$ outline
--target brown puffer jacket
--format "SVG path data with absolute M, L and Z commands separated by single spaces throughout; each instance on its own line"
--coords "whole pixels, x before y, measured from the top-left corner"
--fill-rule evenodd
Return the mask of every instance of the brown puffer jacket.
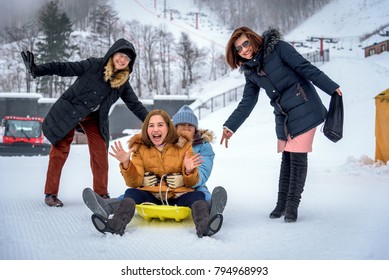
M 130 139 L 129 144 L 129 148 L 135 148 L 129 167 L 125 170 L 120 163 L 120 170 L 128 187 L 135 188 L 151 192 L 158 198 L 161 198 L 161 193 L 164 200 L 167 196 L 167 199 L 176 197 L 180 193 L 191 192 L 195 190 L 191 187 L 197 184 L 199 177 L 198 170 L 196 167 L 190 175 L 185 174 L 185 167 L 183 163 L 185 154 L 188 150 L 188 156 L 192 157 L 194 154 L 192 147 L 192 140 L 190 136 L 186 134 L 181 134 L 177 143 L 173 144 L 167 144 L 161 153 L 155 146 L 148 147 L 141 139 L 141 134 L 137 134 Z M 172 173 L 182 173 L 185 187 L 169 188 L 164 179 L 166 175 Z M 156 186 L 142 186 L 144 176 L 145 172 L 152 172 L 156 175 L 162 178 L 161 183 Z

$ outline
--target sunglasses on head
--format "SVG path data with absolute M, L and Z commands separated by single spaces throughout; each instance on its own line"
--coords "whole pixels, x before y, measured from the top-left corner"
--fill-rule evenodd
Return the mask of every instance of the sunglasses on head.
M 247 48 L 250 44 L 250 42 L 251 41 L 247 40 L 245 41 L 240 45 L 235 47 L 236 51 L 236 52 L 240 53 L 243 49 L 243 48 Z

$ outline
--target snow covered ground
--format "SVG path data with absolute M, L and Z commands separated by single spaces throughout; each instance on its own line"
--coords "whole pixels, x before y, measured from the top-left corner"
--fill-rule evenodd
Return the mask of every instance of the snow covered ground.
M 268 266 L 273 269 L 269 274 L 269 279 L 278 279 L 283 274 L 294 280 L 311 270 L 316 280 L 335 276 L 347 278 L 354 276 L 388 279 L 389 241 L 389 202 L 389 165 L 375 163 L 375 96 L 389 87 L 389 52 L 363 59 L 363 49 L 356 47 L 351 50 L 331 50 L 331 61 L 320 68 L 341 85 L 344 96 L 345 115 L 344 138 L 335 144 L 326 139 L 318 129 L 313 153 L 309 154 L 309 170 L 297 223 L 287 225 L 282 219 L 270 220 L 268 215 L 275 205 L 280 158 L 276 151 L 273 114 L 268 100 L 263 92 L 251 116 L 231 139 L 229 148 L 219 145 L 222 124 L 237 105 L 233 104 L 200 120 L 200 127 L 213 130 L 218 137 L 213 145 L 216 155 L 213 173 L 207 184 L 211 190 L 220 184 L 228 190 L 229 200 L 224 214 L 225 220 L 221 232 L 210 238 L 197 238 L 192 220 L 188 219 L 180 223 L 155 221 L 146 221 L 136 215 L 123 236 L 103 235 L 95 230 L 90 220 L 91 213 L 82 201 L 81 192 L 84 187 L 91 187 L 88 149 L 84 145 L 73 146 L 63 172 L 59 196 L 65 204 L 63 208 L 49 208 L 44 203 L 43 193 L 48 157 L 0 157 L 0 269 L 13 275 L 12 280 L 31 276 L 67 279 L 72 276 L 115 279 L 121 277 L 121 269 L 137 265 L 149 267 L 185 265 L 191 267 L 238 266 Z M 116 160 L 110 157 L 109 189 L 113 197 L 122 194 L 126 187 L 120 174 Z M 333 10 L 327 8 L 329 14 L 319 13 L 320 17 L 312 17 L 309 25 L 300 27 L 306 29 L 333 24 L 327 21 Z M 348 17 L 350 25 L 360 17 L 364 19 L 374 16 L 358 13 Z M 207 277 L 181 279 L 218 279 L 222 277 L 208 273 Z M 324 103 L 329 105 L 329 97 L 321 93 Z M 241 279 L 225 274 L 222 278 Z M 389 1 L 370 1 L 383 5 Z M 343 1 L 334 1 L 333 9 Z M 358 0 L 354 2 L 361 4 L 369 1 Z M 389 11 L 382 15 L 389 20 Z M 161 276 L 152 279 L 173 279 Z M 30 260 L 45 260 L 38 263 Z

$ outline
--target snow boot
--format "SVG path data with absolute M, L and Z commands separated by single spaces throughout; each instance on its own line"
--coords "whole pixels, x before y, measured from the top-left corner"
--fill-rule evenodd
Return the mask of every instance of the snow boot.
M 55 195 L 51 194 L 46 194 L 45 197 L 45 202 L 48 206 L 53 207 L 62 207 L 63 205 L 62 201 Z
M 192 217 L 196 228 L 196 233 L 198 237 L 202 238 L 206 233 L 208 225 L 209 217 L 209 211 L 208 206 L 205 200 L 199 200 L 194 202 L 191 206 Z
M 207 227 L 206 236 L 211 236 L 215 234 L 221 229 L 223 221 L 223 216 L 222 214 L 226 205 L 227 201 L 227 193 L 226 191 L 223 187 L 219 186 L 212 191 L 210 214 L 209 213 L 210 218 Z
M 108 219 L 98 214 L 94 214 L 91 216 L 92 222 L 93 224 L 98 231 L 104 234 L 107 232 L 110 233 L 114 234 L 115 232 L 116 231 L 109 227 Z
M 114 212 L 112 219 L 108 219 L 98 214 L 92 214 L 92 221 L 97 230 L 103 233 L 109 232 L 114 234 L 118 234 L 122 236 L 127 225 L 131 220 L 134 215 L 135 209 L 135 202 L 132 198 L 126 197 L 120 202 L 119 208 Z
M 85 204 L 94 214 L 98 214 L 103 217 L 107 218 L 119 207 L 120 201 L 118 198 L 109 198 L 105 199 L 96 193 L 91 189 L 89 188 L 85 188 L 82 194 L 83 200 Z
M 289 223 L 296 222 L 298 217 L 298 209 L 301 198 L 301 195 L 304 189 L 307 173 L 308 164 L 307 161 L 307 153 L 291 153 L 291 172 L 289 189 L 287 199 L 284 221 Z
M 283 152 L 282 155 L 281 165 L 280 170 L 279 181 L 278 192 L 278 196 L 276 206 L 274 210 L 270 213 L 269 217 L 273 219 L 278 218 L 280 218 L 283 214 L 284 216 L 286 206 L 287 198 L 289 188 L 290 174 L 290 152 Z

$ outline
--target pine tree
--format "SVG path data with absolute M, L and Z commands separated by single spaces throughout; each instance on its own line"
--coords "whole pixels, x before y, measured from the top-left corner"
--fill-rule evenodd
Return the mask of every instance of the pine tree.
M 54 61 L 63 61 L 68 59 L 74 52 L 77 48 L 76 46 L 70 44 L 70 37 L 72 30 L 72 24 L 66 13 L 59 10 L 58 1 L 51 1 L 44 6 L 40 12 L 38 21 L 45 36 L 42 41 L 37 43 L 37 48 L 39 55 L 37 58 L 37 62 L 44 63 Z M 50 97 L 53 97 L 62 92 L 63 92 L 66 86 L 66 79 L 58 76 L 45 76 L 41 78 L 37 91 L 46 94 Z

